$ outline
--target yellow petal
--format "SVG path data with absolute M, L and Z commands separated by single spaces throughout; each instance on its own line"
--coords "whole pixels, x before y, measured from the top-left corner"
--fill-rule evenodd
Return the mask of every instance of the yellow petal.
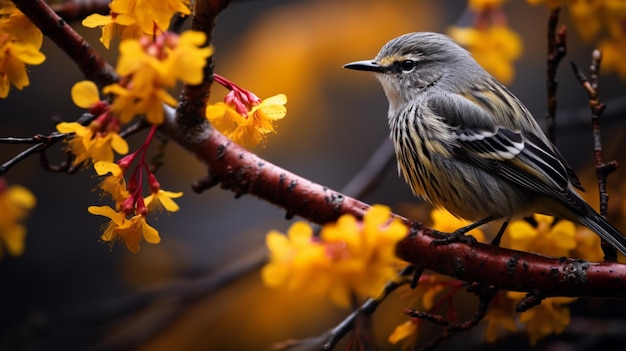
M 29 44 L 23 44 L 13 43 L 13 48 L 12 53 L 20 60 L 27 64 L 34 65 L 39 65 L 45 61 L 45 55 L 42 53 L 35 47 Z
M 265 118 L 272 120 L 276 120 L 284 118 L 287 112 L 285 107 L 281 105 L 268 105 L 270 106 L 265 106 L 260 109 L 259 108 L 259 113 Z
M 175 212 L 179 210 L 179 206 L 169 197 L 165 196 L 163 196 L 164 194 L 163 193 L 161 197 L 160 195 L 160 200 L 162 205 L 167 211 L 171 212 Z
M 124 223 L 124 217 L 122 213 L 117 212 L 108 206 L 88 206 L 88 210 L 91 214 L 103 216 L 111 219 L 115 223 L 119 226 Z
M 19 225 L 15 225 L 10 228 L 8 228 L 7 232 L 3 234 L 3 238 L 5 242 L 8 252 L 13 256 L 19 256 L 23 253 L 25 248 L 24 241 L 26 235 L 26 231 L 24 227 Z
M 84 19 L 82 22 L 82 25 L 89 28 L 94 28 L 99 26 L 103 26 L 112 23 L 112 17 L 108 15 L 104 16 L 99 14 L 92 14 Z
M 79 130 L 85 128 L 85 127 L 76 122 L 61 122 L 56 125 L 56 128 L 58 132 L 63 133 L 76 133 L 78 129 Z
M 157 230 L 152 227 L 146 222 L 144 221 L 142 224 L 142 231 L 144 239 L 149 243 L 156 244 L 160 243 L 161 240 Z
M 12 185 L 6 192 L 6 196 L 14 203 L 18 206 L 25 209 L 32 209 L 36 203 L 36 199 L 32 192 L 26 188 L 18 185 Z
M 262 105 L 283 105 L 287 103 L 287 98 L 285 94 L 277 94 L 277 95 L 267 98 L 263 100 Z
M 129 152 L 129 147 L 125 139 L 122 138 L 119 134 L 115 133 L 111 135 L 111 146 L 118 154 L 123 155 Z
M 114 176 L 118 176 L 122 173 L 121 169 L 118 164 L 112 162 L 102 161 L 98 161 L 94 163 L 94 168 L 97 174 L 102 176 L 107 174 L 110 173 Z
M 84 80 L 74 84 L 71 90 L 71 94 L 73 102 L 78 106 L 82 108 L 89 108 L 100 100 L 97 86 L 91 81 Z

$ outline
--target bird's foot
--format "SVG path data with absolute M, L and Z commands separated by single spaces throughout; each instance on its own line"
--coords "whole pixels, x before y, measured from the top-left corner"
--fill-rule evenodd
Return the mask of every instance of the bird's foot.
M 435 239 L 431 242 L 431 245 L 446 245 L 457 242 L 464 243 L 464 244 L 472 246 L 478 242 L 473 236 L 466 234 L 465 227 L 455 231 L 451 233 L 446 233 L 433 230 L 433 234 L 439 237 Z

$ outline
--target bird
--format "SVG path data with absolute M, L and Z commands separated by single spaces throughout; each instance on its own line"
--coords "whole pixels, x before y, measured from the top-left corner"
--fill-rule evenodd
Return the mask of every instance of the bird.
M 342 66 L 348 69 L 372 72 L 381 84 L 388 101 L 388 123 L 400 173 L 414 194 L 439 208 L 443 207 L 454 215 L 473 223 L 454 232 L 455 236 L 446 243 L 464 236 L 468 230 L 501 218 L 505 220 L 499 236 L 511 218 L 526 217 L 538 213 L 566 219 L 587 227 L 626 256 L 626 239 L 620 232 L 581 198 L 576 189 L 584 190 L 575 173 L 555 146 L 547 137 L 525 105 L 504 86 L 478 64 L 469 52 L 444 34 L 428 32 L 413 32 L 396 37 L 385 44 L 374 59 L 352 62 Z

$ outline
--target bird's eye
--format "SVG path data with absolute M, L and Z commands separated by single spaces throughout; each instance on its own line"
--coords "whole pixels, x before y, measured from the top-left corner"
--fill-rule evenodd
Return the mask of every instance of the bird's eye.
M 399 62 L 399 66 L 403 72 L 409 72 L 413 70 L 416 67 L 417 63 L 416 61 L 412 60 L 406 60 Z

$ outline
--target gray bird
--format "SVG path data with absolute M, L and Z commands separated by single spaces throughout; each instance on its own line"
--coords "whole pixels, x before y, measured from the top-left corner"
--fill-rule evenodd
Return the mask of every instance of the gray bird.
M 528 216 L 534 213 L 539 213 L 567 219 L 586 226 L 626 256 L 626 238 L 614 227 L 588 205 L 577 193 L 575 188 L 582 189 L 578 178 L 559 152 L 542 131 L 529 111 L 517 98 L 478 64 L 468 52 L 445 35 L 426 32 L 406 34 L 388 41 L 374 59 L 345 64 L 345 68 L 373 72 L 381 83 L 389 102 L 388 120 L 400 172 L 414 193 L 437 207 L 442 207 L 458 217 L 476 222 L 455 232 L 457 239 L 470 229 L 494 220 Z

